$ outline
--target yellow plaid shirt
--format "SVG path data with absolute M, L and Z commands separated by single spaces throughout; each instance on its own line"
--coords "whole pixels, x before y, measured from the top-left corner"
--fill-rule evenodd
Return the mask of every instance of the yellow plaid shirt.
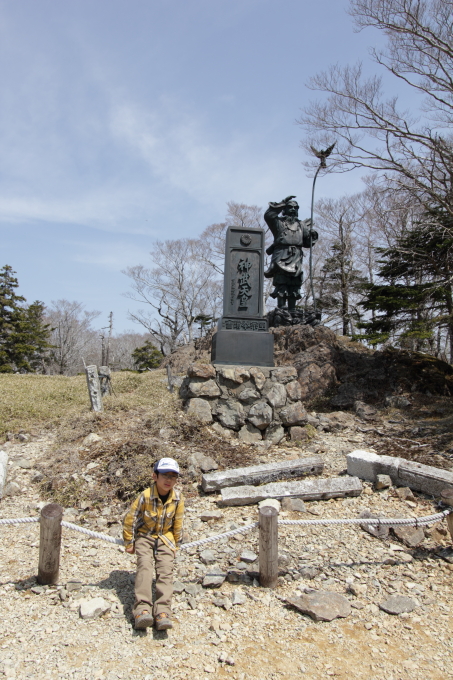
M 170 492 L 167 501 L 163 504 L 158 493 L 156 484 L 154 481 L 151 486 L 144 490 L 142 494 L 135 499 L 125 517 L 123 525 L 123 537 L 126 547 L 132 544 L 138 536 L 144 536 L 149 535 L 154 538 L 159 537 L 169 548 L 176 550 L 182 542 L 184 506 L 184 500 L 180 491 L 173 488 Z

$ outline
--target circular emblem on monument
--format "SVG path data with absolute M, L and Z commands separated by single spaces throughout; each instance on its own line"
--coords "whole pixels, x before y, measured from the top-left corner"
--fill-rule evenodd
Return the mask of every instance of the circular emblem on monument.
M 252 239 L 250 235 L 248 234 L 243 234 L 240 239 L 240 243 L 244 246 L 249 246 L 251 243 Z

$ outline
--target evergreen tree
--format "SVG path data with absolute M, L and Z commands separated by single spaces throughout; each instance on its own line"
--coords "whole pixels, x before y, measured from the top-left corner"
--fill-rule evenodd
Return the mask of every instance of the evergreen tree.
M 433 351 L 434 329 L 446 334 L 450 344 L 450 356 L 453 356 L 453 219 L 444 210 L 432 210 L 425 215 L 425 222 L 416 224 L 390 248 L 378 250 L 382 256 L 379 273 L 382 283 L 368 286 L 367 296 L 363 304 L 364 308 L 374 314 L 370 321 L 359 324 L 365 331 L 365 338 L 373 344 L 383 343 L 392 337 L 399 345 L 409 345 L 414 349 L 420 350 L 428 348 Z
M 153 344 L 148 339 L 143 346 L 137 348 L 131 353 L 137 370 L 142 371 L 153 368 L 157 368 L 160 364 L 163 358 L 163 356 Z
M 38 301 L 28 306 L 25 305 L 25 298 L 17 294 L 18 280 L 14 277 L 15 273 L 9 265 L 5 265 L 0 271 L 0 372 L 6 373 L 35 371 L 41 367 L 46 351 L 50 346 L 48 340 L 50 333 L 50 326 L 44 323 L 44 304 Z

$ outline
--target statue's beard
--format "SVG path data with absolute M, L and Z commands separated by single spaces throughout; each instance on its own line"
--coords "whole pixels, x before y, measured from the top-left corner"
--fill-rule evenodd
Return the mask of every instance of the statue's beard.
M 298 221 L 298 217 L 293 215 L 286 215 L 285 218 L 287 222 L 293 223 Z

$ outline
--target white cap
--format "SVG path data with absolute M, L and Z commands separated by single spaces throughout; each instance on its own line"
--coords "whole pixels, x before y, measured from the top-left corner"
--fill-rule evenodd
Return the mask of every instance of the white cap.
M 154 472 L 158 473 L 173 472 L 177 473 L 179 476 L 180 472 L 178 463 L 174 459 L 170 458 L 162 458 L 155 464 L 154 468 Z

